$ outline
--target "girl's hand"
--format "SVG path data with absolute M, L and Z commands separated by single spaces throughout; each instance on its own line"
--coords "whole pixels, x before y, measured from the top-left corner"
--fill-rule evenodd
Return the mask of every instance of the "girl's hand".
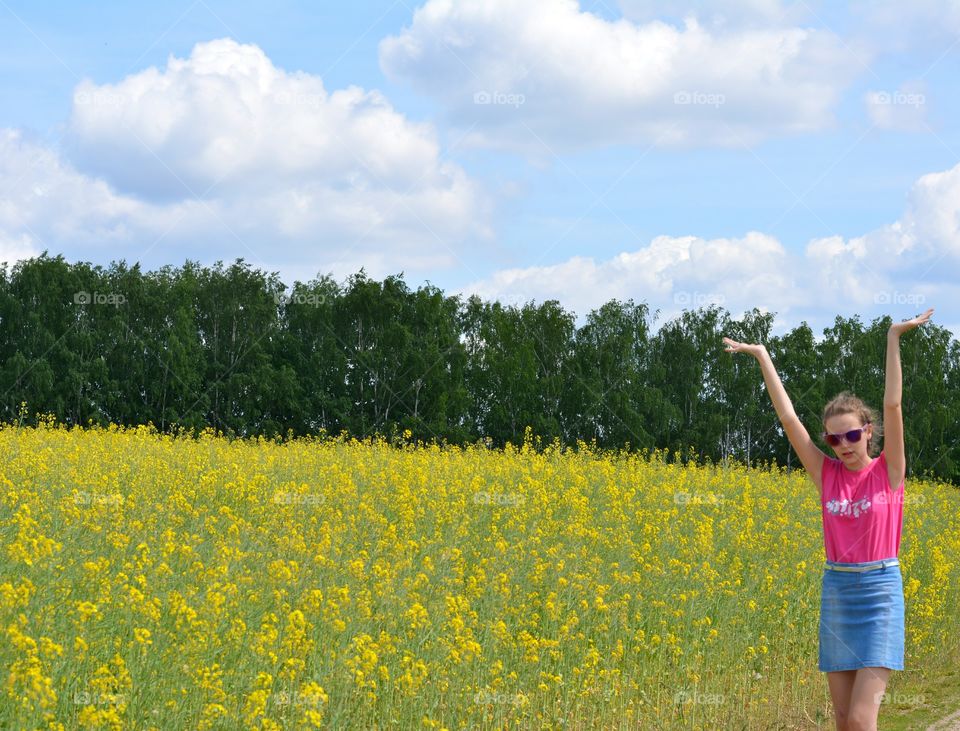
M 735 352 L 741 352 L 749 354 L 755 357 L 759 357 L 765 350 L 765 346 L 761 344 L 748 344 L 739 342 L 724 336 L 723 341 L 726 346 L 726 352 L 732 353 Z
M 915 328 L 922 324 L 927 322 L 935 308 L 930 308 L 921 315 L 910 320 L 892 324 L 888 332 L 890 334 L 898 336 Z

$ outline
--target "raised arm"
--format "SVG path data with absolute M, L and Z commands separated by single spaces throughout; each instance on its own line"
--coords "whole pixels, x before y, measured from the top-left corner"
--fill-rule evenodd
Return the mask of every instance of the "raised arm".
M 766 348 L 761 344 L 746 344 L 724 337 L 723 340 L 726 345 L 726 352 L 744 352 L 754 356 L 760 365 L 767 391 L 770 396 L 777 415 L 786 433 L 790 443 L 818 490 L 822 490 L 821 475 L 823 464 L 826 454 L 814 444 L 802 422 L 797 415 Z
M 902 395 L 902 372 L 899 341 L 901 335 L 928 321 L 933 311 L 932 307 L 914 319 L 891 325 L 887 337 L 884 400 L 883 406 L 884 426 L 884 454 L 886 459 L 891 488 L 896 489 L 905 478 L 906 470 L 906 461 L 904 441 L 904 432 L 901 401 Z

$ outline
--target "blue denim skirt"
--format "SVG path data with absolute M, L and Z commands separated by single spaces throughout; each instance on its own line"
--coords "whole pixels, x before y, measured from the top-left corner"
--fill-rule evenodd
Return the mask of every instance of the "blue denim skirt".
M 861 572 L 836 571 L 825 568 L 823 573 L 819 633 L 819 670 L 826 672 L 850 670 L 866 667 L 883 667 L 895 670 L 904 670 L 904 641 L 905 637 L 903 583 L 899 565 L 887 565 L 882 568 Z M 879 562 L 845 563 L 827 561 L 827 566 L 862 566 Z

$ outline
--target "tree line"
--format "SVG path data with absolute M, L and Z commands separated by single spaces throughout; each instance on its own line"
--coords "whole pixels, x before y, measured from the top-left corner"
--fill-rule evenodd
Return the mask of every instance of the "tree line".
M 526 426 L 543 441 L 575 446 L 579 440 L 607 449 L 665 449 L 677 457 L 799 466 L 774 411 L 755 360 L 724 353 L 721 337 L 766 344 L 799 417 L 823 449 L 821 409 L 838 391 L 851 391 L 882 412 L 887 316 L 868 323 L 839 317 L 818 339 L 805 321 L 783 336 L 771 335 L 774 314 L 752 310 L 737 319 L 717 305 L 689 310 L 653 329 L 659 315 L 642 302 L 612 300 L 587 315 L 583 326 L 555 300 L 518 306 L 450 296 L 428 283 L 412 291 L 399 275 L 373 281 L 361 270 L 340 285 L 327 275 L 288 288 L 273 274 L 253 270 L 244 260 L 207 267 L 191 262 L 146 273 L 121 261 L 104 268 L 44 254 L 0 269 L 0 422 L 33 423 L 37 413 L 49 413 L 68 425 L 153 424 L 162 431 L 214 429 L 231 436 L 281 437 L 345 432 L 360 439 L 378 433 L 395 438 L 408 429 L 414 439 L 461 444 L 483 440 L 496 447 L 523 442 Z M 945 329 L 930 323 L 901 342 L 908 475 L 927 475 L 957 483 L 960 453 L 960 347 Z

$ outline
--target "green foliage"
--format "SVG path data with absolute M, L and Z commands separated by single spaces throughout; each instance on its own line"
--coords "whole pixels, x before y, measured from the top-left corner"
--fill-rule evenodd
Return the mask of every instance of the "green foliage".
M 736 319 L 718 306 L 687 311 L 653 331 L 657 315 L 644 303 L 611 301 L 588 314 L 582 327 L 555 301 L 512 306 L 447 296 L 429 283 L 412 292 L 399 275 L 374 282 L 361 270 L 340 286 L 327 275 L 288 289 L 276 276 L 252 269 L 241 258 L 226 268 L 219 261 L 211 269 L 192 262 L 146 274 L 122 262 L 105 268 L 43 255 L 0 270 L 0 421 L 22 421 L 22 402 L 28 414 L 49 413 L 68 425 L 153 423 L 160 431 L 195 431 L 209 425 L 227 435 L 278 437 L 347 432 L 358 437 L 412 433 L 412 439 L 460 444 L 485 439 L 492 447 L 523 443 L 527 426 L 546 443 L 583 441 L 608 450 L 664 449 L 682 459 L 798 464 L 768 397 L 756 361 L 724 353 L 721 337 L 766 344 L 797 413 L 813 436 L 821 432 L 820 413 L 830 396 L 847 389 L 882 411 L 887 317 L 866 325 L 857 318 L 837 318 L 818 340 L 805 322 L 783 336 L 771 336 L 773 314 L 753 310 Z M 945 329 L 930 323 L 902 340 L 903 398 L 909 473 L 957 482 L 960 472 L 957 422 L 960 411 L 960 346 Z

